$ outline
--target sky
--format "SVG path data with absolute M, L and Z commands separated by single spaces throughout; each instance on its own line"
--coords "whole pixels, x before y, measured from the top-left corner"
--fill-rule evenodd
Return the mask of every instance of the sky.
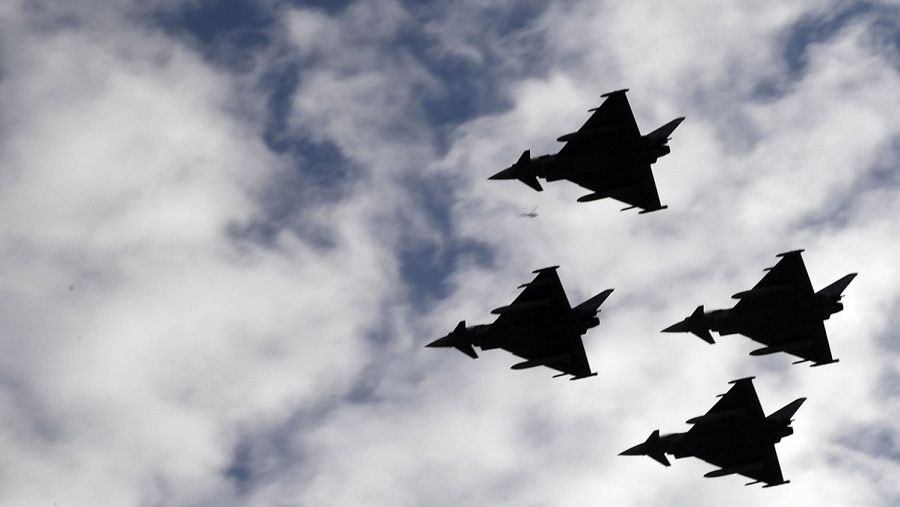
M 606 505 L 897 505 L 900 501 L 900 262 L 900 5 L 893 1 L 777 0 L 726 3 L 704 0 L 626 2 L 507 0 L 410 1 L 4 0 L 0 10 L 0 504 L 29 506 Z M 653 167 L 664 210 L 641 216 L 611 200 L 577 203 L 584 190 L 566 182 L 549 183 L 540 194 L 517 182 L 486 180 L 529 148 L 534 155 L 558 151 L 557 136 L 577 129 L 606 92 L 626 87 L 638 125 L 645 133 L 680 115 L 688 119 L 672 134 L 672 152 Z M 704 303 L 707 309 L 729 307 L 730 295 L 753 286 L 779 254 L 799 247 L 816 290 L 853 271 L 860 274 L 845 292 L 845 310 L 825 322 L 837 364 L 811 369 L 782 354 L 750 358 L 755 343 L 734 335 L 711 346 L 690 335 L 659 333 Z M 596 377 L 569 383 L 543 368 L 509 371 L 514 356 L 490 350 L 475 361 L 452 350 L 423 348 L 464 320 L 470 324 L 491 322 L 490 309 L 509 303 L 534 269 L 555 264 L 573 304 L 614 287 L 584 345 Z M 777 446 L 787 487 L 744 487 L 744 477 L 702 478 L 713 466 L 692 458 L 665 468 L 648 458 L 616 456 L 653 432 L 686 431 L 685 420 L 705 412 L 733 379 L 752 375 L 767 414 L 804 395 L 791 435 Z M 534 220 L 518 215 L 537 207 Z

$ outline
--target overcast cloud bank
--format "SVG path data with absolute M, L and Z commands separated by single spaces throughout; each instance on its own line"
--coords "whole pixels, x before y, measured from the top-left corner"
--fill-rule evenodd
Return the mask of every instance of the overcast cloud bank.
M 621 4 L 466 1 L 435 5 L 383 0 L 334 6 L 267 2 L 248 8 L 247 25 L 208 14 L 206 32 L 185 20 L 197 3 L 7 2 L 0 10 L 0 310 L 3 324 L 0 366 L 0 503 L 15 505 L 581 505 L 781 504 L 890 505 L 900 502 L 896 340 L 900 197 L 897 92 L 900 88 L 900 9 L 888 3 L 774 2 L 727 8 L 716 2 Z M 643 132 L 681 114 L 688 119 L 673 135 L 672 154 L 653 166 L 665 211 L 646 215 L 619 212 L 616 202 L 576 203 L 580 190 L 558 182 L 538 194 L 523 185 L 485 180 L 523 151 L 555 152 L 557 135 L 576 129 L 605 92 L 625 86 Z M 861 272 L 846 293 L 846 311 L 826 322 L 838 365 L 809 370 L 779 355 L 749 358 L 750 341 L 728 336 L 711 347 L 691 337 L 658 333 L 699 305 L 730 307 L 729 295 L 752 286 L 780 252 L 802 247 L 815 289 L 850 271 Z M 539 369 L 510 373 L 511 357 L 495 351 L 477 360 L 421 347 L 462 321 L 489 322 L 489 310 L 510 301 L 533 268 L 556 264 L 572 301 L 613 286 L 616 290 L 584 344 L 598 377 L 568 384 Z M 684 431 L 683 421 L 708 409 L 728 380 L 754 374 L 763 406 L 769 413 L 798 396 L 810 397 L 778 450 L 789 486 L 767 490 L 743 487 L 741 478 L 703 479 L 708 464 L 681 459 L 670 468 L 615 455 L 655 430 Z M 541 216 L 532 221 L 517 216 L 536 205 Z

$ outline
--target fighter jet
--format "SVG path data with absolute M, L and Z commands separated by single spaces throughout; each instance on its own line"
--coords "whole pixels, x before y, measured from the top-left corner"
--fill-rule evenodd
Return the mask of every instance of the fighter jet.
M 538 191 L 543 191 L 538 176 L 548 181 L 569 180 L 593 192 L 578 199 L 578 202 L 587 202 L 610 197 L 628 204 L 623 210 L 641 207 L 643 213 L 666 209 L 661 204 L 650 165 L 671 151 L 667 143 L 671 134 L 685 118 L 680 116 L 647 135 L 641 135 L 626 96 L 627 88 L 601 95 L 607 99 L 598 107 L 590 110 L 593 114 L 579 130 L 559 137 L 557 141 L 566 143 L 557 154 L 531 158 L 530 150 L 526 150 L 515 164 L 488 178 L 496 180 L 516 179 Z
M 572 309 L 556 272 L 558 265 L 533 271 L 538 274 L 531 282 L 521 285 L 524 289 L 510 305 L 494 309 L 491 313 L 499 316 L 492 324 L 469 326 L 462 320 L 449 335 L 429 343 L 426 347 L 453 347 L 474 359 L 478 357 L 474 349 L 475 345 L 484 350 L 502 348 L 526 360 L 510 367 L 514 370 L 545 366 L 562 372 L 554 377 L 571 375 L 573 380 L 594 376 L 587 360 L 581 337 L 589 329 L 598 325 L 599 307 L 614 290 L 609 288 Z
M 665 454 L 671 454 L 676 458 L 693 456 L 720 467 L 716 470 L 706 473 L 704 477 L 717 477 L 734 474 L 744 475 L 754 480 L 746 485 L 763 482 L 768 487 L 790 483 L 783 478 L 775 447 L 782 438 L 792 434 L 791 419 L 806 398 L 799 398 L 766 417 L 763 412 L 752 382 L 754 376 L 729 382 L 734 386 L 705 414 L 685 421 L 693 426 L 688 432 L 662 435 L 656 429 L 643 443 L 627 449 L 619 455 L 647 455 L 666 466 L 670 464 Z
M 767 346 L 750 352 L 753 356 L 784 352 L 800 357 L 794 364 L 812 361 L 811 367 L 838 362 L 832 355 L 823 322 L 833 314 L 843 310 L 842 293 L 857 274 L 852 272 L 819 291 L 814 292 L 801 255 L 802 249 L 778 254 L 781 259 L 751 290 L 740 292 L 731 297 L 740 301 L 732 308 L 705 312 L 702 304 L 691 315 L 682 321 L 663 330 L 663 332 L 690 332 L 711 344 L 715 342 L 709 330 L 716 331 L 721 335 L 742 334 Z

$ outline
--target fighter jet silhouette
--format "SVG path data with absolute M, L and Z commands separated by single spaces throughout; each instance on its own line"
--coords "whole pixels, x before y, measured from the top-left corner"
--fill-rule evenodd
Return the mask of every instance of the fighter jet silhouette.
M 561 136 L 556 140 L 566 143 L 557 154 L 531 158 L 530 150 L 526 150 L 514 165 L 489 177 L 494 180 L 516 179 L 538 191 L 542 190 L 538 177 L 549 181 L 568 180 L 593 191 L 577 200 L 584 202 L 610 197 L 631 205 L 623 209 L 642 208 L 642 213 L 665 209 L 661 204 L 650 166 L 671 151 L 667 143 L 671 134 L 685 117 L 677 118 L 646 135 L 641 135 L 626 96 L 627 88 L 601 95 L 607 99 L 597 108 L 589 110 L 594 113 L 578 131 Z
M 783 438 L 792 434 L 791 419 L 806 398 L 799 398 L 767 417 L 764 414 L 752 382 L 753 376 L 729 382 L 734 386 L 705 414 L 688 420 L 693 426 L 688 432 L 662 435 L 656 430 L 642 443 L 623 451 L 620 455 L 647 455 L 666 466 L 670 464 L 665 454 L 670 454 L 677 458 L 694 456 L 721 468 L 707 473 L 704 477 L 718 477 L 733 474 L 740 474 L 755 480 L 747 485 L 763 482 L 769 487 L 788 483 L 784 480 L 774 445 Z
M 802 249 L 778 254 L 781 259 L 751 290 L 740 292 L 732 296 L 740 301 L 732 308 L 705 312 L 703 304 L 682 321 L 667 328 L 662 332 L 690 332 L 711 344 L 715 342 L 709 330 L 716 331 L 721 335 L 740 334 L 767 345 L 750 353 L 755 356 L 783 352 L 789 353 L 803 359 L 793 364 L 812 361 L 815 367 L 839 361 L 832 356 L 824 324 L 830 316 L 843 310 L 842 293 L 857 274 L 851 273 L 815 293 L 801 256 Z
M 598 325 L 600 320 L 596 317 L 600 306 L 614 290 L 608 289 L 592 297 L 574 308 L 570 307 L 567 297 L 556 272 L 558 265 L 533 271 L 538 274 L 534 280 L 519 287 L 524 289 L 516 299 L 509 305 L 495 309 L 490 313 L 499 315 L 492 324 L 469 326 L 462 320 L 449 335 L 429 343 L 426 347 L 452 347 L 473 358 L 477 358 L 474 345 L 484 350 L 501 348 L 527 360 L 510 367 L 515 370 L 544 366 L 560 371 L 558 376 L 571 375 L 573 380 L 594 376 L 587 359 L 581 337 L 589 329 Z

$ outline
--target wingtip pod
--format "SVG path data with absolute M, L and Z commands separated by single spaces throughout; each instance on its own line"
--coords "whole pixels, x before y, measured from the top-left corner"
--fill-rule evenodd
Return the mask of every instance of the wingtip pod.
M 806 250 L 804 249 L 795 249 L 797 250 L 793 250 L 777 254 L 776 257 L 784 257 L 795 254 L 799 255 L 800 254 Z
M 620 89 L 608 92 L 601 95 L 601 98 L 604 98 L 612 96 L 618 94 L 623 94 L 629 91 L 629 88 L 623 88 L 625 89 Z
M 638 214 L 645 214 L 663 210 L 668 209 L 668 205 L 662 205 L 662 206 L 655 208 L 650 208 L 641 210 L 643 211 L 638 212 Z M 621 210 L 624 211 L 625 209 Z M 630 208 L 625 208 L 628 209 Z
M 784 480 L 784 481 L 773 483 L 766 484 L 761 487 L 763 488 L 767 488 L 786 484 L 790 483 L 790 480 Z M 758 480 L 755 481 L 749 482 L 745 484 L 745 486 L 749 486 L 761 483 L 764 481 Z
M 601 98 L 608 99 L 606 98 L 612 97 L 618 95 L 623 95 L 629 91 L 628 87 L 623 89 L 620 89 L 601 94 Z M 594 112 L 600 109 L 601 105 L 588 110 L 588 112 Z

